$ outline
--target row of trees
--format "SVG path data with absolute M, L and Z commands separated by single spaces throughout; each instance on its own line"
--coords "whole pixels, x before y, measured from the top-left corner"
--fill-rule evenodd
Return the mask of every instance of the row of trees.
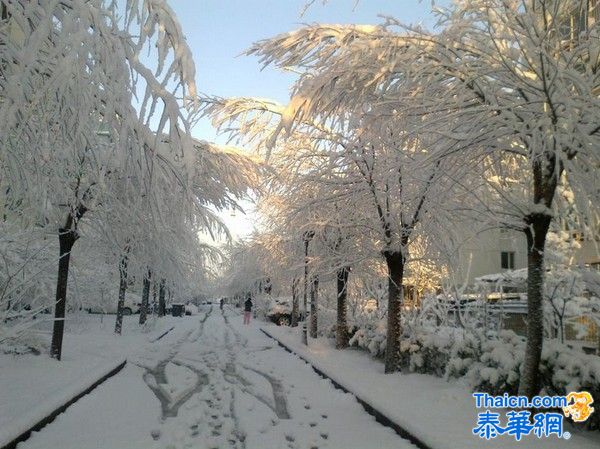
M 339 301 L 338 314 L 342 315 L 349 269 L 378 258 L 385 264 L 388 283 L 386 373 L 399 368 L 403 292 L 407 275 L 424 279 L 431 263 L 454 251 L 467 234 L 498 227 L 525 233 L 527 241 L 528 296 L 527 345 L 520 386 L 521 394 L 532 396 L 539 392 L 539 367 L 544 333 L 543 302 L 545 245 L 549 229 L 558 216 L 594 240 L 599 220 L 600 182 L 596 173 L 600 165 L 599 86 L 600 42 L 597 23 L 587 1 L 515 0 L 462 1 L 438 12 L 439 23 L 437 33 L 405 25 L 389 17 L 381 26 L 312 25 L 257 43 L 247 53 L 258 57 L 262 63 L 300 74 L 288 105 L 250 98 L 214 99 L 206 110 L 216 125 L 269 158 L 275 169 L 269 183 L 265 231 L 258 239 L 267 240 L 261 244 L 291 263 L 293 285 L 297 285 L 307 235 L 314 241 L 313 271 L 337 272 Z
M 200 102 L 196 93 L 194 61 L 174 13 L 165 0 L 112 2 L 107 0 L 17 1 L 2 0 L 0 27 L 0 202 L 4 266 L 1 297 L 6 335 L 12 335 L 10 322 L 23 320 L 22 303 L 31 303 L 39 292 L 40 281 L 50 261 L 59 261 L 54 300 L 55 318 L 50 355 L 60 360 L 72 256 L 81 238 L 89 252 L 80 255 L 80 270 L 97 258 L 98 267 L 108 264 L 118 273 L 118 311 L 115 331 L 120 333 L 125 292 L 133 277 L 144 284 L 143 299 L 147 303 L 150 279 L 156 280 L 162 298 L 167 287 L 177 295 L 186 293 L 208 275 L 207 263 L 219 254 L 213 248 L 198 241 L 199 232 L 225 232 L 214 211 L 237 206 L 236 202 L 253 182 L 254 163 L 234 151 L 194 139 L 191 134 Z M 91 284 L 100 286 L 101 268 L 90 279 Z M 35 250 L 26 235 L 40 237 Z M 48 235 L 58 239 L 58 248 L 47 242 Z M 46 252 L 56 249 L 58 260 Z

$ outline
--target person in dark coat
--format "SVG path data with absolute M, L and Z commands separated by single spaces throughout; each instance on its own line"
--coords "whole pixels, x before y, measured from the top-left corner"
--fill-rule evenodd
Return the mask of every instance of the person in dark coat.
M 244 320 L 243 322 L 246 326 L 250 323 L 250 319 L 252 314 L 252 307 L 253 305 L 250 294 L 248 297 L 245 302 L 244 305 Z

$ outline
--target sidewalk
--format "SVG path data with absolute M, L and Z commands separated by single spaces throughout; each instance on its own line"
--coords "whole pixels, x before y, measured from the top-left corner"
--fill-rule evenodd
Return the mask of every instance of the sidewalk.
M 113 333 L 114 316 L 80 315 L 67 322 L 63 351 L 63 357 L 60 362 L 50 358 L 47 354 L 19 356 L 0 354 L 0 448 L 5 446 L 83 392 L 95 383 L 122 365 L 130 353 L 141 345 L 148 344 L 170 329 L 175 324 L 171 318 L 158 321 L 156 327 L 149 332 L 142 332 L 137 325 L 137 316 L 125 317 L 123 335 L 119 337 Z M 49 323 L 40 323 L 39 334 L 47 334 L 50 340 Z
M 487 441 L 471 434 L 477 420 L 477 414 L 470 390 L 456 382 L 449 382 L 433 376 L 418 374 L 400 374 L 384 375 L 383 364 L 362 351 L 352 349 L 337 351 L 328 339 L 310 340 L 308 348 L 301 343 L 300 328 L 280 327 L 273 325 L 263 325 L 264 330 L 329 377 L 411 434 L 433 449 L 478 449 L 483 447 L 493 449 L 523 448 L 528 449 L 543 447 L 547 449 L 597 449 L 600 445 L 600 432 L 579 432 L 573 429 L 567 429 L 573 434 L 570 440 L 559 439 L 554 437 L 539 439 L 533 436 L 525 438 L 518 442 L 507 436 Z

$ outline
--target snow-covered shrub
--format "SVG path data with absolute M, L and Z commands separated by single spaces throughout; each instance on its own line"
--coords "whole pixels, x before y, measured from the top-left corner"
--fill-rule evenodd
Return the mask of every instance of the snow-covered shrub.
M 403 339 L 400 346 L 401 356 L 401 366 L 411 372 L 427 374 L 433 374 L 437 376 L 443 376 L 448 363 L 450 351 L 452 344 L 452 339 L 446 333 L 433 333 L 426 330 L 421 330 Z
M 0 326 L 0 353 L 11 354 L 15 355 L 30 354 L 38 355 L 48 347 L 47 341 L 38 334 L 30 332 L 33 322 L 27 320 L 20 323 L 13 323 L 9 326 Z
M 520 375 L 520 368 L 523 361 L 524 351 L 524 339 L 511 331 L 501 331 L 498 337 L 482 341 L 480 357 L 469 368 L 465 375 L 466 379 L 473 390 L 485 392 L 496 395 L 506 392 L 517 395 Z
M 547 342 L 544 347 L 542 353 L 541 370 L 542 384 L 545 392 L 550 395 L 564 395 L 573 391 L 587 391 L 593 395 L 595 405 L 600 404 L 600 357 L 583 353 L 579 351 L 570 349 L 557 342 Z M 600 430 L 600 413 L 596 412 L 584 423 L 585 427 L 591 430 Z
M 375 357 L 383 357 L 385 353 L 386 343 L 386 329 L 385 322 L 382 320 L 376 323 L 368 323 L 357 329 L 349 340 L 349 345 L 352 347 L 357 347 L 368 351 Z
M 410 335 L 404 335 L 401 345 L 401 364 L 402 370 L 464 381 L 473 391 L 484 392 L 495 395 L 510 394 L 517 394 L 525 349 L 525 339 L 508 330 L 486 335 L 482 332 L 474 332 L 442 328 L 412 328 Z M 541 363 L 541 384 L 544 392 L 550 395 L 563 395 L 573 391 L 587 391 L 591 393 L 596 403 L 600 404 L 600 357 L 582 353 L 556 341 L 545 342 Z M 350 340 L 350 346 L 365 350 L 375 357 L 381 358 L 385 355 L 386 332 L 385 320 L 360 325 Z M 584 424 L 587 429 L 600 429 L 600 414 L 595 414 Z
M 450 354 L 445 374 L 445 378 L 454 378 L 458 379 L 466 376 L 472 365 L 478 361 L 481 355 L 482 350 L 481 346 L 484 339 L 482 334 L 476 334 L 468 332 L 462 335 L 460 339 L 455 340 L 454 344 L 450 350 Z

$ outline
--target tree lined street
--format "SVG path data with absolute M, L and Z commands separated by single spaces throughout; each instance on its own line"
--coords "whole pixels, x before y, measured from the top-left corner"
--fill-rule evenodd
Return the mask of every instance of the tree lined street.
M 295 449 L 394 447 L 500 449 L 514 446 L 587 449 L 600 443 L 600 4 L 597 0 L 440 0 L 425 2 L 268 0 L 0 0 L 0 435 L 0 449 L 28 448 Z

